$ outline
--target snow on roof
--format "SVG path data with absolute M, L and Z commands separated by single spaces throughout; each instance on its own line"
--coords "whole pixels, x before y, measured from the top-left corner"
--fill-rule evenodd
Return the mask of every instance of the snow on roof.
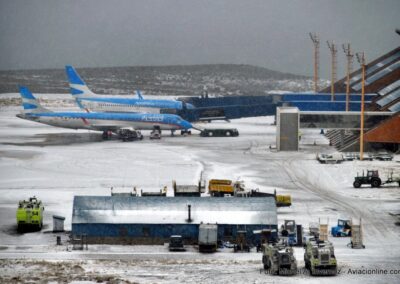
M 278 113 L 299 113 L 299 109 L 296 107 L 278 107 L 277 110 Z
M 256 225 L 277 225 L 277 215 L 275 201 L 274 197 L 244 198 L 233 197 L 229 198 L 197 197 L 137 197 L 131 196 L 127 197 L 117 196 L 74 196 L 72 224 L 79 224 L 89 223 L 130 224 L 195 224 L 206 223 Z M 188 222 L 188 205 L 191 205 L 191 222 Z

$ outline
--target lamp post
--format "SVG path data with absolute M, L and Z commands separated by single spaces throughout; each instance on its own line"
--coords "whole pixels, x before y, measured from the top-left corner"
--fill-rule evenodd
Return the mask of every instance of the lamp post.
M 365 87 L 365 74 L 366 68 L 364 51 L 356 54 L 358 62 L 360 63 L 362 70 L 362 87 L 361 100 L 360 129 L 360 158 L 361 162 L 363 160 L 364 148 L 364 107 Z

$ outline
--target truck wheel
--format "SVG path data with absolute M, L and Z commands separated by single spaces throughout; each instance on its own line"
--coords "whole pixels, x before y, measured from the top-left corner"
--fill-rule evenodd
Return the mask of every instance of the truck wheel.
M 353 186 L 355 188 L 360 188 L 361 187 L 361 183 L 358 181 L 354 181 Z
M 231 132 L 230 131 L 226 131 L 225 134 L 225 136 L 229 137 L 230 135 L 231 137 Z
M 213 136 L 213 132 L 209 131 L 211 132 L 208 132 L 208 136 L 211 137 Z

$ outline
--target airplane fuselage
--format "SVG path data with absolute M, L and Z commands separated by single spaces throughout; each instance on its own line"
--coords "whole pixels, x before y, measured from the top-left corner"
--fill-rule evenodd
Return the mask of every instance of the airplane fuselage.
M 176 112 L 185 108 L 194 108 L 193 106 L 180 101 L 166 100 L 155 100 L 115 98 L 97 98 L 82 98 L 78 99 L 80 104 L 85 108 L 95 112 L 128 112 L 139 113 L 137 112 L 146 113 L 160 113 L 160 109 L 166 109 L 172 112 Z
M 85 113 L 63 112 L 55 113 L 50 112 L 46 113 L 30 113 L 17 115 L 18 117 L 29 120 L 53 126 L 74 129 L 85 129 L 101 131 L 116 131 L 121 128 L 127 127 L 131 127 L 137 130 L 151 130 L 156 127 L 162 130 L 174 130 L 191 128 L 190 124 L 179 117 L 175 115 L 155 114 L 138 114 L 108 113 Z

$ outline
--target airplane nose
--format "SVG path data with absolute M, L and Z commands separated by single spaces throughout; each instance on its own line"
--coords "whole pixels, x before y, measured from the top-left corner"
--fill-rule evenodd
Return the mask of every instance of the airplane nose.
M 190 129 L 194 127 L 187 121 L 183 121 L 182 123 L 182 127 L 185 129 Z

